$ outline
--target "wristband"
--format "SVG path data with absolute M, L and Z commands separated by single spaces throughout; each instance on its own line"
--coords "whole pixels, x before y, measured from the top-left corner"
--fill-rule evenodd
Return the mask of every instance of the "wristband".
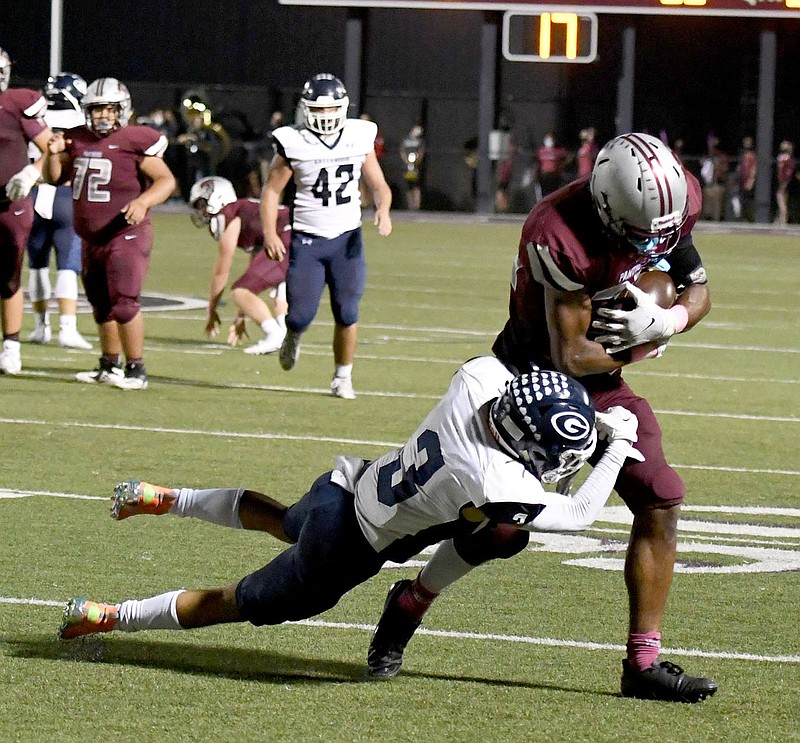
M 675 323 L 675 334 L 682 332 L 687 326 L 689 317 L 687 309 L 682 304 L 676 304 L 668 310 L 673 316 L 673 319 Z

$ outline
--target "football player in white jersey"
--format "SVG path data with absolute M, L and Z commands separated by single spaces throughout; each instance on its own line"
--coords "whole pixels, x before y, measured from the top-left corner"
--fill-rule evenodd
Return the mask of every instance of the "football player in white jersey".
M 530 530 L 582 530 L 597 518 L 627 457 L 636 457 L 637 419 L 621 406 L 596 414 L 584 386 L 557 371 L 537 371 L 515 376 L 495 357 L 478 357 L 467 362 L 455 373 L 448 390 L 404 446 L 372 461 L 339 457 L 334 470 L 322 474 L 300 500 L 288 508 L 267 495 L 248 489 L 216 489 L 166 488 L 134 480 L 121 483 L 114 491 L 111 516 L 118 520 L 144 514 L 198 518 L 218 525 L 266 532 L 292 545 L 267 565 L 229 586 L 206 590 L 176 590 L 147 599 L 105 604 L 83 598 L 73 599 L 66 605 L 59 636 L 64 639 L 113 630 L 186 629 L 247 620 L 257 626 L 312 617 L 334 606 L 346 592 L 377 574 L 386 561 L 404 562 L 439 540 L 473 566 L 490 559 L 510 557 L 526 547 Z M 574 496 L 546 491 L 542 485 L 572 477 L 594 453 L 598 438 L 605 439 L 603 455 Z M 370 663 L 371 676 L 384 677 L 377 668 Z M 510 542 L 505 536 L 509 529 L 520 537 Z
M 52 334 L 49 319 L 48 305 L 52 291 L 49 272 L 51 250 L 55 250 L 57 271 L 54 294 L 58 304 L 60 323 L 58 342 L 60 346 L 87 350 L 93 347 L 79 332 L 77 325 L 78 276 L 81 270 L 81 241 L 73 228 L 72 191 L 71 184 L 52 185 L 40 183 L 34 196 L 34 222 L 28 241 L 29 291 L 36 322 L 35 328 L 29 336 L 29 342 L 49 344 Z M 80 103 L 87 90 L 87 83 L 81 76 L 67 71 L 49 78 L 44 91 L 48 104 L 43 120 L 56 133 L 85 124 L 85 117 Z M 34 161 L 42 154 L 36 146 L 29 146 L 29 155 Z
M 361 205 L 359 182 L 362 176 L 373 192 L 375 205 L 375 224 L 381 236 L 389 236 L 392 226 L 389 212 L 392 196 L 374 151 L 377 126 L 373 121 L 347 118 L 349 99 L 344 85 L 333 75 L 322 73 L 305 82 L 300 102 L 304 125 L 280 127 L 272 132 L 276 150 L 262 194 L 261 213 L 267 253 L 275 260 L 280 260 L 287 251 L 276 229 L 278 207 L 285 188 L 294 179 L 295 190 L 287 287 L 288 313 L 286 320 L 287 333 L 279 353 L 280 364 L 286 371 L 294 367 L 299 354 L 301 337 L 315 317 L 326 283 L 329 287 L 334 322 L 333 345 L 335 368 L 330 390 L 333 395 L 345 399 L 353 399 L 352 370 L 356 347 L 359 306 L 366 282 L 366 267 L 361 229 Z

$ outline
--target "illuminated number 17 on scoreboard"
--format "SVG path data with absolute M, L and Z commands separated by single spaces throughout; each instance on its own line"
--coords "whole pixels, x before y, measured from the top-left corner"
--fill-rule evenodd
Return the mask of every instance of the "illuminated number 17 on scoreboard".
M 547 11 L 506 11 L 503 20 L 503 54 L 506 59 L 513 61 L 525 61 L 587 63 L 594 61 L 597 55 L 597 17 L 594 13 L 553 12 Z

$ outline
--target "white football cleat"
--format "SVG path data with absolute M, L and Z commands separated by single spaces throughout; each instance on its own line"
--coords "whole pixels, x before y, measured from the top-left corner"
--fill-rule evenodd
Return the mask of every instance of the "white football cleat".
M 20 345 L 19 341 L 9 340 L 3 340 L 3 349 L 0 353 L 0 374 L 16 375 L 20 372 L 22 368 L 20 350 Z
M 272 353 L 280 349 L 285 337 L 285 332 L 281 333 L 274 332 L 267 335 L 259 342 L 244 349 L 244 353 L 252 355 L 264 355 Z
M 30 333 L 28 337 L 29 342 L 37 344 L 49 344 L 52 338 L 52 332 L 50 324 L 37 324 L 35 330 Z
M 355 399 L 356 395 L 353 388 L 352 379 L 349 377 L 335 377 L 332 379 L 330 387 L 332 395 L 343 399 Z
M 97 368 L 92 371 L 76 373 L 75 378 L 79 382 L 91 384 L 108 384 L 115 387 L 114 379 L 125 377 L 123 370 L 120 365 L 108 363 L 101 359 Z
M 61 329 L 58 334 L 58 342 L 60 347 L 87 350 L 92 350 L 92 345 L 75 329 Z

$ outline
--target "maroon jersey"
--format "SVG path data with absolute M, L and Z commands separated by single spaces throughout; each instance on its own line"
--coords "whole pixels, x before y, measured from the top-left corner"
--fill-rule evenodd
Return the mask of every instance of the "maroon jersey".
M 47 106 L 47 101 L 41 94 L 33 90 L 21 88 L 12 88 L 0 93 L 0 185 L 5 186 L 10 178 L 24 168 L 29 162 L 27 147 L 29 142 L 47 128 L 42 118 Z M 4 191 L 1 198 L 5 199 Z
M 242 198 L 223 207 L 217 215 L 213 217 L 209 225 L 212 236 L 217 240 L 221 238 L 231 221 L 237 217 L 241 218 L 241 228 L 237 242 L 237 246 L 248 253 L 253 253 L 264 246 L 264 236 L 260 218 L 259 201 L 251 198 Z M 278 234 L 283 238 L 284 244 L 288 246 L 290 228 L 288 207 L 281 205 L 278 210 L 277 229 Z
M 539 202 L 530 213 L 524 225 L 512 276 L 509 319 L 494 343 L 493 350 L 498 357 L 523 370 L 529 362 L 553 369 L 544 297 L 546 286 L 559 291 L 584 291 L 591 297 L 598 291 L 615 286 L 627 280 L 634 281 L 648 264 L 648 258 L 623 248 L 603 227 L 592 200 L 588 176 L 576 180 Z M 688 192 L 688 214 L 678 245 L 668 259 L 679 265 L 680 278 L 672 273 L 676 286 L 683 289 L 689 282 L 705 280 L 705 276 L 690 235 L 701 209 L 701 188 L 696 178 L 687 172 Z
M 75 231 L 86 241 L 103 243 L 127 229 L 135 229 L 140 225 L 127 225 L 122 210 L 149 187 L 150 183 L 139 167 L 143 159 L 148 156 L 162 157 L 168 143 L 166 138 L 151 127 L 133 125 L 120 128 L 105 136 L 99 136 L 85 127 L 77 127 L 67 131 L 64 136 L 69 142 L 66 151 L 72 159 L 72 169 L 62 173 L 62 181 L 72 181 Z M 149 210 L 142 224 L 149 224 L 151 220 Z

